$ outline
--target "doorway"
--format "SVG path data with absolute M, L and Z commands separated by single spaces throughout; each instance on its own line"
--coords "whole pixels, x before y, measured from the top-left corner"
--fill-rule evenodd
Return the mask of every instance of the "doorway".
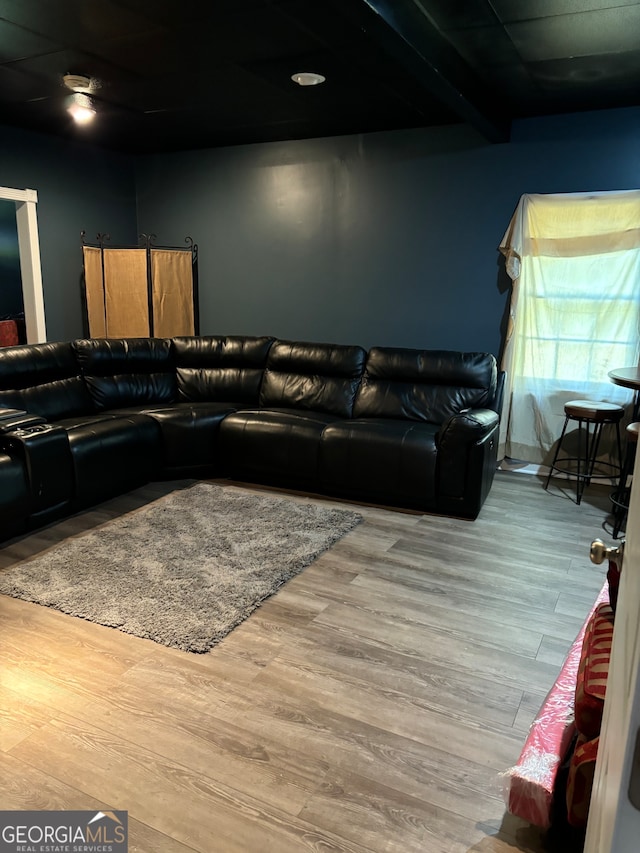
M 26 332 L 24 320 L 24 303 L 23 298 L 16 216 L 14 203 L 4 200 L 0 200 L 0 344 L 6 345 L 8 339 L 12 343 L 26 343 Z M 3 335 L 5 329 L 7 334 Z
M 46 329 L 36 210 L 37 192 L 30 189 L 20 190 L 0 186 L 0 202 L 13 202 L 17 234 L 22 290 L 22 300 L 26 332 L 26 342 L 31 343 L 46 342 Z

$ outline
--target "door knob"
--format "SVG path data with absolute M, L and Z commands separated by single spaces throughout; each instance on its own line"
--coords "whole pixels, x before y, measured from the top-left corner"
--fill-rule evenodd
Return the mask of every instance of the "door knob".
M 625 540 L 622 540 L 617 546 L 611 547 L 607 547 L 603 541 L 599 539 L 595 539 L 591 544 L 590 549 L 590 558 L 591 562 L 597 565 L 601 564 L 606 560 L 611 560 L 617 563 L 621 562 L 623 557 Z

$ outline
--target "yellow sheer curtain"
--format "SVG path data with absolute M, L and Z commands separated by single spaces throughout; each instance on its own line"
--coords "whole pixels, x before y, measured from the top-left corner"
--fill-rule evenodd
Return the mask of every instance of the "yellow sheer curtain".
M 501 455 L 534 463 L 548 463 L 552 445 L 558 439 L 564 419 L 564 404 L 571 399 L 582 398 L 627 404 L 632 393 L 611 383 L 607 374 L 610 369 L 637 365 L 640 352 L 640 191 L 621 192 L 523 195 L 500 245 L 513 286 L 503 366 L 508 375 L 501 440 Z

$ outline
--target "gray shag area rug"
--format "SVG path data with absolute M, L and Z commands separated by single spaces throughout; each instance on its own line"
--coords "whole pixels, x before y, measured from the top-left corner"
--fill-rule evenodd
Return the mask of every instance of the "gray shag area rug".
M 358 513 L 307 502 L 248 494 L 209 484 L 201 483 L 162 498 L 145 507 L 113 521 L 96 530 L 64 542 L 38 557 L 0 572 L 0 593 L 46 606 L 171 647 L 200 654 L 209 650 L 289 579 L 301 571 L 363 519 Z

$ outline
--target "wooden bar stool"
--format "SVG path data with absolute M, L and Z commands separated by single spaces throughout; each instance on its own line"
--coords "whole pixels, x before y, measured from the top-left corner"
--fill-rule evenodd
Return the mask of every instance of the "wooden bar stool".
M 576 504 L 580 504 L 585 487 L 590 483 L 595 467 L 603 427 L 608 424 L 615 424 L 617 444 L 617 462 L 599 462 L 599 466 L 609 467 L 619 474 L 621 467 L 621 453 L 620 422 L 624 414 L 623 407 L 611 403 L 582 400 L 573 400 L 564 405 L 565 421 L 544 488 L 547 489 L 554 471 L 576 476 Z M 558 466 L 558 459 L 569 421 L 578 421 L 578 447 L 577 456 L 561 458 Z M 566 467 L 567 463 L 575 463 L 575 467 Z
M 614 524 L 613 529 L 613 538 L 617 538 L 626 520 L 629 503 L 630 489 L 627 485 L 629 477 L 633 474 L 638 437 L 640 430 L 640 422 L 635 422 L 628 425 L 626 429 L 626 447 L 625 458 L 616 490 L 611 494 L 611 500 L 613 507 Z

